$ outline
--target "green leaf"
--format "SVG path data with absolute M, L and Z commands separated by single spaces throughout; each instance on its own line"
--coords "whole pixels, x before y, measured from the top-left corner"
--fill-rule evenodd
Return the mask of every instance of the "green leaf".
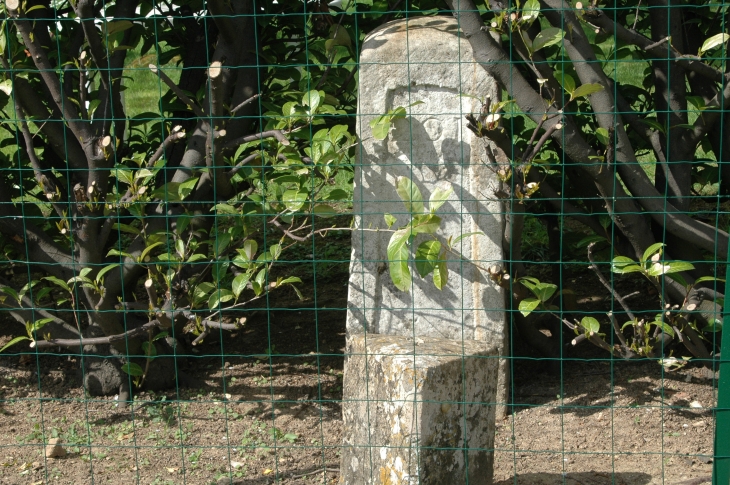
M 616 256 L 612 261 L 611 271 L 615 273 L 622 274 L 643 271 L 643 268 L 634 261 L 627 257 L 623 256 Z
M 0 23 L 0 55 L 5 55 L 6 44 L 5 29 L 5 21 L 4 21 Z
M 657 320 L 656 321 L 650 322 L 649 325 L 655 325 L 661 328 L 663 332 L 669 335 L 673 338 L 674 338 L 675 334 L 674 330 L 671 326 L 664 322 Z
M 70 288 L 68 284 L 64 281 L 56 277 L 52 276 L 48 276 L 48 277 L 41 278 L 51 282 L 65 290 L 70 292 Z
M 154 248 L 163 244 L 163 242 L 159 241 L 158 241 L 146 247 L 142 252 L 138 260 L 140 262 L 145 262 L 146 259 L 149 254 Z
M 607 146 L 611 140 L 610 141 L 608 135 L 608 130 L 604 128 L 601 127 L 596 129 L 595 134 L 598 140 L 602 145 Z
M 220 260 L 216 261 L 212 264 L 212 270 L 211 268 L 212 275 L 215 281 L 222 281 L 226 274 L 230 263 L 229 259 L 227 257 Z
M 420 244 L 416 250 L 415 258 L 416 268 L 418 273 L 421 277 L 425 277 L 435 269 L 438 262 L 439 254 L 441 250 L 441 243 L 434 240 L 425 241 Z
M 196 286 L 193 292 L 193 305 L 198 305 L 208 299 L 208 295 L 215 287 L 212 283 L 208 282 L 203 282 Z
M 47 324 L 54 321 L 54 319 L 52 318 L 44 318 L 35 321 L 32 326 L 32 330 L 35 332 L 39 331 L 41 329 Z
M 194 177 L 182 182 L 181 182 L 177 188 L 177 193 L 180 200 L 183 200 L 192 193 L 198 183 L 199 177 Z
M 580 240 L 576 245 L 577 248 L 585 248 L 590 244 L 596 242 L 607 242 L 606 237 L 597 235 L 591 235 L 593 236 L 588 236 Z
M 266 268 L 262 268 L 257 274 L 255 278 L 256 283 L 257 283 L 263 287 L 265 283 L 267 274 Z
M 325 204 L 318 204 L 314 206 L 312 213 L 319 217 L 326 218 L 332 217 L 337 215 L 337 211 L 329 205 Z
M 650 260 L 653 255 L 657 253 L 662 254 L 661 250 L 665 244 L 660 242 L 651 245 L 647 248 L 643 254 L 641 259 L 641 263 L 645 263 Z
M 404 244 L 403 244 L 391 249 L 390 244 L 388 250 L 389 266 L 389 270 L 391 278 L 396 287 L 402 291 L 407 292 L 411 286 L 411 274 L 408 268 L 408 247 Z
M 35 300 L 36 302 L 40 302 L 43 298 L 53 290 L 49 287 L 44 287 L 35 293 Z
M 658 276 L 692 270 L 694 267 L 691 263 L 680 261 L 676 261 L 672 262 L 653 262 L 647 271 L 648 276 Z
M 221 289 L 213 292 L 208 301 L 208 306 L 211 311 L 217 310 L 220 304 L 233 300 L 235 296 L 232 291 L 225 289 Z
M 431 214 L 422 214 L 414 217 L 409 227 L 411 228 L 412 234 L 434 234 L 439 229 L 441 221 L 441 217 Z
M 441 291 L 448 281 L 448 269 L 446 259 L 446 254 L 444 251 L 440 256 L 439 260 L 434 270 L 433 277 L 433 281 L 435 286 Z
M 522 20 L 529 25 L 533 23 L 538 17 L 540 12 L 540 4 L 538 0 L 527 0 L 524 4 L 522 11 Z
M 0 354 L 8 348 L 17 343 L 24 340 L 31 340 L 29 337 L 25 336 L 20 336 L 13 339 L 1 348 L 0 349 Z
M 531 290 L 535 295 L 538 299 L 544 303 L 548 301 L 554 294 L 557 290 L 557 285 L 549 283 L 544 283 L 540 282 L 532 287 Z
M 661 133 L 665 133 L 665 129 L 663 125 L 660 124 L 657 120 L 649 118 L 644 118 L 646 119 L 639 119 L 639 121 L 649 126 L 655 130 L 661 132 Z
M 183 240 L 178 238 L 175 242 L 175 247 L 176 251 L 180 258 L 184 258 L 185 256 L 185 244 Z
M 675 273 L 673 274 L 667 274 L 668 277 L 677 282 L 681 285 L 685 287 L 689 286 L 686 280 L 679 273 Z
M 404 204 L 406 209 L 412 214 L 422 214 L 424 211 L 424 206 L 422 194 L 416 185 L 407 177 L 399 177 L 396 186 L 396 190 Z
M 152 338 L 152 341 L 156 341 L 161 339 L 166 338 L 169 336 L 169 332 L 165 331 L 163 331 L 159 333 Z
M 727 33 L 721 33 L 713 36 L 704 41 L 699 51 L 700 55 L 708 51 L 725 43 L 730 37 Z
M 449 185 L 448 187 L 444 188 L 436 188 L 431 194 L 429 202 L 429 211 L 432 213 L 436 212 L 448 199 L 453 192 L 453 188 Z
M 394 216 L 388 213 L 384 214 L 384 219 L 386 223 L 388 228 L 392 227 L 392 225 L 398 220 Z
M 551 27 L 540 31 L 532 42 L 532 51 L 536 52 L 545 47 L 557 44 L 561 42 L 564 36 L 563 30 L 555 27 Z
M 284 192 L 282 197 L 282 201 L 285 205 L 288 210 L 292 212 L 296 212 L 301 209 L 308 198 L 308 192 L 297 190 L 299 189 L 292 189 Z
M 17 292 L 12 288 L 7 286 L 3 286 L 0 290 L 1 291 L 12 297 L 18 302 L 19 306 L 22 306 L 21 299 L 21 298 Z
M 228 204 L 219 203 L 214 206 L 212 210 L 219 214 L 225 214 L 236 215 L 239 213 L 237 209 L 233 206 Z
M 257 241 L 249 239 L 244 242 L 243 247 L 243 254 L 247 257 L 249 261 L 253 261 L 258 248 Z
M 121 370 L 131 376 L 144 376 L 144 371 L 141 366 L 133 362 L 129 362 L 122 365 Z
M 220 258 L 225 252 L 232 240 L 232 235 L 226 232 L 218 233 L 215 248 L 215 252 L 216 258 Z
M 673 261 L 665 264 L 669 266 L 669 269 L 664 274 L 669 274 L 678 273 L 695 269 L 695 268 L 691 263 L 683 261 Z
M 583 317 L 580 322 L 580 326 L 586 330 L 586 333 L 598 333 L 599 330 L 601 330 L 601 324 L 595 318 L 591 317 Z
M 325 200 L 340 201 L 347 200 L 351 199 L 352 193 L 342 189 L 333 189 L 325 198 Z
M 301 278 L 297 277 L 290 277 L 292 276 L 285 278 L 278 282 L 277 286 L 281 285 L 297 283 L 301 283 L 302 282 Z
M 373 136 L 376 140 L 383 140 L 386 138 L 391 127 L 391 117 L 388 115 L 382 115 L 370 121 L 370 126 L 372 130 Z
M 471 232 L 463 234 L 454 239 L 449 246 L 452 248 L 456 246 L 457 243 L 466 238 L 475 235 L 485 235 L 483 232 L 479 231 L 475 232 Z
M 110 36 L 116 33 L 124 31 L 130 28 L 134 25 L 131 21 L 127 20 L 120 20 L 116 21 L 111 21 L 104 24 L 106 32 L 105 36 Z
M 280 256 L 282 251 L 281 245 L 279 244 L 274 244 L 269 247 L 269 252 L 273 261 L 277 261 Z
M 138 229 L 132 226 L 125 224 L 119 223 L 115 223 L 112 227 L 113 229 L 117 229 L 121 231 L 122 232 L 126 232 L 135 235 L 140 235 L 141 231 Z
M 519 302 L 518 308 L 521 314 L 526 317 L 530 315 L 538 306 L 541 302 L 536 298 L 526 298 Z
M 647 275 L 656 277 L 667 273 L 670 269 L 669 265 L 661 262 L 656 262 L 651 264 L 647 270 Z
M 321 101 L 320 93 L 316 90 L 312 90 L 304 94 L 301 104 L 304 106 L 310 106 L 310 112 L 313 113 L 317 110 Z
M 694 285 L 696 285 L 703 282 L 714 281 L 715 281 L 723 283 L 726 281 L 724 279 L 718 278 L 711 276 L 706 276 L 698 278 L 694 281 Z
M 605 88 L 601 85 L 596 83 L 590 83 L 588 84 L 584 84 L 580 86 L 571 93 L 571 99 L 576 99 L 582 97 L 588 96 L 589 95 L 603 90 Z
M 394 232 L 391 236 L 387 249 L 387 255 L 389 260 L 393 260 L 395 255 L 400 255 L 400 248 L 406 245 L 406 243 L 411 236 L 411 232 L 407 227 Z
M 151 197 L 157 199 L 162 200 L 168 202 L 181 202 L 179 188 L 182 183 L 176 182 L 169 182 L 160 187 L 159 187 L 152 192 Z
M 155 345 L 148 341 L 144 341 L 141 346 L 144 354 L 148 357 L 154 357 L 157 355 L 157 351 Z
M 721 332 L 723 327 L 723 321 L 718 318 L 716 318 L 701 330 L 704 332 L 710 332 L 714 333 L 717 332 Z M 0 350 L 1 353 L 3 351 L 1 350 Z
M 245 273 L 241 273 L 234 278 L 232 284 L 232 291 L 236 299 L 238 299 L 240 295 L 247 285 L 251 275 Z
M 568 74 L 561 71 L 555 71 L 553 75 L 555 78 L 563 88 L 567 92 L 572 95 L 575 90 L 575 82 L 573 78 Z
M 133 256 L 131 254 L 117 250 L 118 249 L 110 249 L 106 256 L 121 256 L 125 258 L 132 258 L 133 260 Z
M 102 278 L 106 273 L 119 266 L 119 263 L 114 263 L 105 267 L 101 270 L 100 270 L 95 279 L 96 282 L 99 283 L 102 281 Z

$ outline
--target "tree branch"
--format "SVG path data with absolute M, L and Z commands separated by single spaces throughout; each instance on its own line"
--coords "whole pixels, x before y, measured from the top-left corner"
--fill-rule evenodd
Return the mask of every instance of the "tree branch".
M 5 0 L 9 15 L 14 18 L 13 23 L 20 34 L 26 47 L 30 53 L 33 60 L 57 107 L 61 110 L 66 121 L 77 139 L 91 139 L 91 132 L 81 121 L 76 106 L 64 94 L 58 77 L 53 66 L 50 62 L 44 48 L 33 38 L 31 25 L 29 21 L 18 18 L 20 14 L 20 0 Z
M 230 150 L 236 148 L 242 144 L 258 140 L 262 140 L 270 138 L 275 138 L 283 145 L 288 146 L 290 143 L 284 134 L 279 130 L 269 130 L 257 134 L 247 135 L 228 141 L 222 147 L 223 150 Z
M 35 341 L 30 344 L 30 348 L 36 348 L 40 349 L 54 347 L 62 347 L 66 348 L 77 347 L 80 349 L 88 345 L 111 345 L 127 341 L 146 334 L 155 328 L 161 326 L 160 322 L 156 320 L 152 320 L 139 327 L 120 334 L 113 335 L 102 337 L 97 337 L 85 338 L 81 337 L 77 339 L 61 339 L 39 340 Z
M 475 59 L 515 100 L 523 112 L 537 122 L 544 116 L 557 114 L 557 109 L 552 106 L 544 109 L 546 102 L 527 82 L 508 57 L 486 31 L 481 28 L 485 26 L 472 0 L 446 0 L 473 50 Z M 614 175 L 602 170 L 592 162 L 595 152 L 585 140 L 573 122 L 568 118 L 562 131 L 557 131 L 553 138 L 562 148 L 567 157 L 591 175 L 614 221 L 626 237 L 638 255 L 642 254 L 644 249 L 654 242 L 654 238 L 644 221 L 636 202 L 626 194 L 621 185 L 616 183 Z M 558 118 L 546 122 L 546 129 L 551 124 L 559 122 Z
M 616 132 L 616 138 L 614 147 L 616 160 L 622 160 L 636 162 L 635 152 L 625 131 L 624 126 L 616 112 L 615 102 L 612 91 L 606 88 L 611 85 L 600 63 L 590 61 L 596 58 L 592 47 L 588 41 L 572 7 L 563 0 L 543 0 L 549 8 L 543 11 L 545 16 L 553 26 L 566 28 L 571 33 L 565 36 L 562 43 L 582 84 L 595 83 L 605 88 L 588 96 L 598 125 L 607 130 L 614 128 Z
M 213 17 L 216 25 L 218 26 L 219 32 L 225 42 L 232 45 L 237 42 L 238 33 L 231 20 L 233 13 L 229 8 L 227 8 L 223 0 L 208 0 L 207 5 L 208 9 Z
M 198 118 L 202 119 L 206 118 L 206 116 L 202 109 L 187 96 L 163 71 L 153 64 L 149 64 L 149 69 L 161 79 L 173 92 L 177 97 L 191 109 Z
M 592 250 L 596 243 L 593 242 L 588 245 L 587 253 L 591 268 L 596 274 L 601 283 L 619 303 L 622 306 L 629 318 L 636 321 L 636 318 L 630 308 L 621 296 L 605 278 L 596 264 L 592 252 Z
M 590 9 L 585 11 L 585 16 L 589 18 L 591 23 L 599 27 L 611 35 L 615 35 L 618 40 L 625 44 L 635 45 L 647 52 L 650 57 L 661 59 L 668 59 L 675 62 L 688 70 L 693 71 L 718 83 L 723 83 L 725 78 L 723 72 L 706 64 L 696 57 L 678 55 L 674 48 L 668 49 L 660 44 L 654 46 L 655 42 L 635 31 L 627 29 L 607 16 L 602 11 L 595 9 Z

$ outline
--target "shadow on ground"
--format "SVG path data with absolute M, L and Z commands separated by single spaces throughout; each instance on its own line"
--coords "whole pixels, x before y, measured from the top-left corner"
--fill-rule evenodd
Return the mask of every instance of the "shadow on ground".
M 589 472 L 559 474 L 551 473 L 528 473 L 524 474 L 494 483 L 493 485 L 644 485 L 650 483 L 651 479 L 650 475 L 638 472 L 615 473 Z

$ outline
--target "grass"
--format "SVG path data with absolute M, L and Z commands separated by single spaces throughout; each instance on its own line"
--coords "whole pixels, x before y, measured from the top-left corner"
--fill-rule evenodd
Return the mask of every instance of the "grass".
M 127 89 L 122 93 L 125 108 L 127 116 L 131 118 L 145 112 L 160 114 L 160 98 L 169 88 L 147 67 L 151 64 L 157 65 L 158 54 L 154 52 L 147 53 L 142 57 L 138 48 L 129 52 L 124 70 L 124 74 L 127 78 L 124 83 Z M 162 71 L 170 77 L 176 84 L 179 80 L 183 69 L 177 65 L 179 58 L 173 58 L 171 62 L 161 67 Z

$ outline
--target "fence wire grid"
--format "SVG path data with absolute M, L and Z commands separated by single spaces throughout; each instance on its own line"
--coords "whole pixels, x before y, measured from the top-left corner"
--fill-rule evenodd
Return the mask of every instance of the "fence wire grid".
M 722 339 L 726 272 L 729 263 L 728 6 L 721 2 L 5 1 L 0 5 L 0 483 L 265 483 L 730 484 L 730 342 Z M 385 428 L 375 415 L 396 404 L 374 390 L 389 378 L 367 367 L 393 356 L 385 351 L 354 374 L 362 352 L 351 342 L 405 337 L 412 347 L 414 373 L 429 358 L 459 361 L 454 394 L 409 394 L 413 414 L 437 404 L 458 438 L 430 443 L 421 435 L 430 423 L 413 424 L 413 430 L 390 431 L 391 442 L 379 441 Z M 417 342 L 443 336 L 443 352 L 419 353 Z M 427 464 L 424 457 L 461 456 L 454 466 Z M 436 57 L 443 44 L 456 45 L 454 58 Z M 343 408 L 363 413 L 343 425 Z M 412 459 L 383 465 L 388 453 Z M 405 83 L 379 74 L 405 72 Z M 486 460 L 477 474 L 468 460 Z

